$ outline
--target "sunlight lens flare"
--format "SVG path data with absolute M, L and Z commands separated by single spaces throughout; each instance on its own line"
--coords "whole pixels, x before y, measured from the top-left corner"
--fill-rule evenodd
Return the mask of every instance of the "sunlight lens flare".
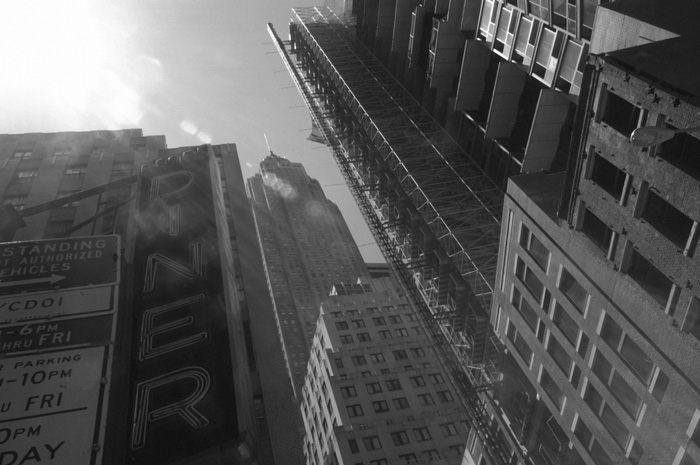
M 8 108 L 60 118 L 82 118 L 86 112 L 95 114 L 109 126 L 134 123 L 143 115 L 138 108 L 138 94 L 130 80 L 120 76 L 127 66 L 120 46 L 125 36 L 110 8 L 101 8 L 100 2 L 85 0 L 23 0 L 0 2 L 0 44 L 0 61 L 8 67 L 0 76 L 0 103 Z M 128 108 L 124 108 L 124 96 L 128 97 Z

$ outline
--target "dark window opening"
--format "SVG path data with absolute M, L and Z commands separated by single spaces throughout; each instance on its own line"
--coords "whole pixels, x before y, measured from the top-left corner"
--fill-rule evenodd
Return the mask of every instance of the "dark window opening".
M 590 211 L 587 208 L 584 213 L 582 232 L 594 243 L 606 253 L 608 252 L 613 232 L 607 225 Z
M 638 126 L 641 109 L 616 94 L 608 92 L 604 110 L 602 118 L 602 122 L 606 124 L 628 138 Z
M 700 179 L 700 140 L 687 133 L 679 133 L 669 140 L 657 148 L 656 155 L 662 158 L 695 178 Z M 677 128 L 667 125 L 671 129 L 677 129 Z
M 684 248 L 688 239 L 693 225 L 693 221 L 683 213 L 677 209 L 654 192 L 649 192 L 647 201 L 644 209 L 640 217 L 649 223 L 649 224 L 679 247 Z
M 653 265 L 637 251 L 633 249 L 630 266 L 626 273 L 661 305 L 665 308 L 667 302 L 673 285 L 673 282 Z
M 626 177 L 626 173 L 621 170 L 601 156 L 595 154 L 593 169 L 591 175 L 591 180 L 597 184 L 615 198 L 619 200 L 622 196 Z

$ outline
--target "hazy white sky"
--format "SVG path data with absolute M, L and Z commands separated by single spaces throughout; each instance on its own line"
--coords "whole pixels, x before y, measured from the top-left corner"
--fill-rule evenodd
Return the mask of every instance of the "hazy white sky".
M 321 181 L 329 198 L 339 204 L 359 245 L 374 242 L 355 206 L 329 153 L 323 146 L 306 140 L 311 126 L 309 115 L 266 30 L 266 23 L 272 22 L 282 37 L 286 39 L 292 7 L 319 5 L 321 0 L 0 0 L 0 60 L 4 69 L 0 76 L 0 133 L 73 131 L 126 128 L 143 128 L 145 136 L 165 134 L 169 147 L 207 143 L 236 143 L 246 177 L 254 174 L 267 151 L 263 133 L 267 134 L 272 150 L 279 155 L 304 164 L 309 174 Z M 361 250 L 367 261 L 383 261 L 375 246 L 362 246 Z

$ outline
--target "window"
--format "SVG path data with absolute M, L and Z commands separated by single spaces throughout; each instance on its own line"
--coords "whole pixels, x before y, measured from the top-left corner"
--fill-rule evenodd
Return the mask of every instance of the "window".
M 397 432 L 391 433 L 391 437 L 394 445 L 398 446 L 410 443 L 410 441 L 406 432 L 404 431 L 399 431 Z
M 87 164 L 76 164 L 67 166 L 64 172 L 65 176 L 84 176 L 87 172 Z
M 613 235 L 613 230 L 609 227 L 588 209 L 585 209 L 583 217 L 583 221 L 581 231 L 597 246 L 604 252 L 608 253 Z
M 21 211 L 25 206 L 26 201 L 28 196 L 26 195 L 13 195 L 11 196 L 6 196 L 3 201 L 3 205 L 13 205 L 17 211 Z
M 389 409 L 387 402 L 383 400 L 379 401 L 376 401 L 372 403 L 375 414 L 376 413 L 386 412 L 390 410 Z
M 351 405 L 347 406 L 347 411 L 350 418 L 354 417 L 363 416 L 363 410 L 361 405 L 359 404 L 354 404 L 356 405 Z
M 375 326 L 379 326 L 386 325 L 386 322 L 384 317 L 374 317 L 372 319 Z
M 388 380 L 385 382 L 388 390 L 391 391 L 401 390 L 402 388 L 399 380 L 395 379 L 393 380 Z
M 343 368 L 344 365 L 343 364 L 342 359 L 338 358 L 339 359 L 335 359 L 335 363 L 337 368 Z
M 341 387 L 341 393 L 343 398 L 348 398 L 355 397 L 358 395 L 354 386 L 348 386 L 346 387 Z
M 354 343 L 354 341 L 352 335 L 341 335 L 340 338 L 341 343 L 344 344 L 350 344 Z
M 343 321 L 339 322 L 336 322 L 335 325 L 336 329 L 339 330 L 345 330 L 349 329 L 349 326 L 347 322 Z
M 421 335 L 422 333 L 422 329 L 420 327 L 416 326 L 415 327 L 411 327 L 412 332 L 416 335 Z
M 371 437 L 367 437 L 363 438 L 363 442 L 366 450 L 370 451 L 375 450 L 381 449 L 381 444 L 380 440 L 378 436 L 369 436 Z
M 45 239 L 65 237 L 71 229 L 73 225 L 73 220 L 57 220 L 53 221 L 48 221 L 44 234 Z
M 392 324 L 397 324 L 402 322 L 401 316 L 399 315 L 390 315 L 389 318 L 389 322 Z
M 593 164 L 590 179 L 616 199 L 620 200 L 623 195 L 627 174 L 623 171 L 600 155 L 594 153 Z
M 624 424 L 614 412 L 607 403 L 605 403 L 602 397 L 591 384 L 588 384 L 584 396 L 584 401 L 588 404 L 591 409 L 599 418 L 610 434 L 616 441 L 620 447 L 624 450 L 627 446 L 630 436 L 630 432 Z
M 576 347 L 579 331 L 578 325 L 574 320 L 558 302 L 555 302 L 555 304 L 552 316 L 552 321 L 556 327 L 560 330 L 573 347 Z
M 434 399 L 433 399 L 431 394 L 427 393 L 425 394 L 419 394 L 418 396 L 420 404 L 424 406 L 433 405 L 434 403 Z
M 20 170 L 16 172 L 15 176 L 11 182 L 18 184 L 27 183 L 31 183 L 38 174 L 38 170 L 34 169 L 29 169 L 25 170 Z
M 399 459 L 403 460 L 404 463 L 408 464 L 415 463 L 417 462 L 417 458 L 415 454 L 414 453 L 411 453 L 407 454 L 399 455 Z
M 579 416 L 576 422 L 574 433 L 575 435 L 586 449 L 589 450 L 594 461 L 598 465 L 614 465 L 614 463 L 605 450 L 600 445 L 598 441 L 593 436 L 589 428 L 583 422 Z
M 370 383 L 366 384 L 367 392 L 370 394 L 382 393 L 382 389 L 380 383 L 376 382 L 372 383 Z
M 567 269 L 562 267 L 561 278 L 558 286 L 564 295 L 566 295 L 571 302 L 581 314 L 585 311 L 588 299 L 588 293 L 578 281 L 569 273 Z
M 427 427 L 420 427 L 422 428 L 417 428 L 413 429 L 414 437 L 416 441 L 421 442 L 426 441 L 432 439 L 432 438 L 429 431 Z
M 440 373 L 437 373 L 433 374 L 429 374 L 428 376 L 432 384 L 440 384 L 444 383 L 444 378 Z
M 395 360 L 401 360 L 409 358 L 405 350 L 397 350 L 392 352 Z
M 533 352 L 524 339 L 515 328 L 515 326 L 509 321 L 506 331 L 506 335 L 508 339 L 514 346 L 519 355 L 522 357 L 522 358 L 528 367 L 531 362 Z
M 633 420 L 636 420 L 640 411 L 642 404 L 642 400 L 628 383 L 612 366 L 602 353 L 597 351 L 594 355 L 592 370 L 605 385 L 607 385 L 614 396 L 626 412 L 630 415 Z
M 370 354 L 370 358 L 373 363 L 384 362 L 385 360 L 383 353 L 376 353 L 374 354 Z
M 392 337 L 391 332 L 388 330 L 381 330 L 383 331 L 379 331 L 380 338 L 383 339 L 391 339 Z
M 678 133 L 668 141 L 657 147 L 655 154 L 697 179 L 700 178 L 700 157 L 696 154 L 700 153 L 700 139 L 688 133 Z M 679 129 L 667 124 L 666 126 L 671 129 Z
M 366 359 L 364 355 L 359 355 L 361 356 L 354 356 L 351 358 L 352 360 L 353 365 L 358 366 L 362 365 L 366 365 L 367 363 Z
M 386 459 L 382 458 L 380 459 L 371 460 L 369 463 L 369 465 L 388 465 L 388 461 Z
M 17 150 L 13 153 L 12 158 L 15 159 L 26 159 L 31 157 L 32 155 L 32 151 L 30 150 Z
M 531 329 L 532 331 L 536 333 L 539 322 L 539 317 L 533 308 L 521 294 L 519 290 L 514 285 L 513 290 L 512 302 L 515 308 L 519 310 L 520 314 L 526 323 Z
M 134 166 L 133 161 L 117 161 L 112 164 L 112 169 L 111 173 L 110 178 L 115 180 L 118 178 L 124 177 L 132 174 Z
M 442 424 L 440 425 L 440 429 L 444 437 L 448 437 L 457 435 L 458 433 L 457 429 L 454 424 L 455 423 L 445 423 L 447 424 Z
M 451 402 L 453 400 L 453 396 L 451 392 L 449 391 L 438 391 L 437 393 L 438 399 L 439 399 L 441 403 Z
M 547 271 L 550 255 L 549 251 L 539 239 L 523 224 L 521 224 L 520 241 L 520 245 L 529 252 L 529 254 L 546 274 Z
M 430 461 L 427 463 L 429 463 L 440 458 L 440 455 L 437 449 L 433 449 L 429 450 L 423 451 L 421 453 L 424 459 Z
M 56 159 L 65 159 L 72 155 L 72 150 L 69 148 L 56 148 L 53 153 L 53 157 Z
M 410 382 L 413 387 L 421 387 L 426 385 L 424 378 L 421 376 L 410 377 Z
M 637 107 L 623 98 L 611 92 L 605 91 L 605 100 L 603 113 L 601 121 L 628 138 L 631 134 L 640 124 L 641 109 Z
M 544 288 L 543 284 L 535 274 L 525 264 L 520 258 L 516 256 L 516 275 L 532 294 L 537 302 L 541 301 Z
M 693 221 L 683 213 L 665 200 L 659 195 L 653 191 L 649 191 L 645 206 L 642 212 L 641 217 L 678 247 L 684 250 L 693 226 Z
M 632 248 L 630 264 L 627 270 L 627 274 L 641 287 L 655 299 L 659 304 L 665 308 L 669 299 L 673 285 L 673 282 L 649 261 L 636 250 Z
M 410 348 L 410 350 L 412 357 L 418 358 L 426 356 L 425 351 L 423 348 L 419 347 L 420 348 Z
M 367 342 L 371 341 L 370 335 L 367 333 L 358 333 L 357 336 L 359 342 Z
M 352 320 L 352 326 L 355 328 L 364 328 L 365 326 L 365 324 L 364 320 Z
M 399 397 L 401 398 L 396 398 L 392 399 L 392 402 L 394 406 L 394 408 L 398 410 L 405 409 L 409 408 L 409 404 L 406 398 L 404 397 Z
M 700 299 L 694 296 L 691 296 L 682 328 L 683 331 L 694 336 L 695 338 L 700 339 Z
M 397 337 L 401 338 L 402 337 L 407 337 L 408 335 L 408 331 L 404 328 L 397 328 L 395 330 Z
M 547 371 L 543 369 L 540 381 L 540 385 L 544 390 L 560 412 L 563 407 L 565 398 L 560 388 L 556 383 L 551 377 Z
M 603 323 L 600 334 L 602 339 L 615 351 L 631 369 L 634 374 L 648 387 L 651 383 L 654 370 L 654 363 L 642 349 L 630 338 L 628 334 L 623 333 L 619 325 L 607 314 L 605 314 Z M 663 378 L 668 379 L 664 374 Z
M 528 9 L 531 14 L 538 17 L 546 22 L 549 22 L 549 2 L 546 0 L 528 0 L 529 7 Z
M 572 359 L 566 351 L 556 339 L 556 338 L 550 335 L 547 347 L 547 351 L 565 375 L 568 377 L 570 373 L 572 365 Z

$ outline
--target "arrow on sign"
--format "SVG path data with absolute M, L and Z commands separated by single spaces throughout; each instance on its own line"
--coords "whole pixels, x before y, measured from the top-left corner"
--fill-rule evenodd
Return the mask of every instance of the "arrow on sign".
M 53 284 L 66 278 L 67 277 L 56 274 L 52 274 L 50 277 L 29 279 L 25 280 L 12 281 L 6 282 L 0 282 L 0 287 L 7 287 L 23 285 L 34 284 L 46 283 Z

